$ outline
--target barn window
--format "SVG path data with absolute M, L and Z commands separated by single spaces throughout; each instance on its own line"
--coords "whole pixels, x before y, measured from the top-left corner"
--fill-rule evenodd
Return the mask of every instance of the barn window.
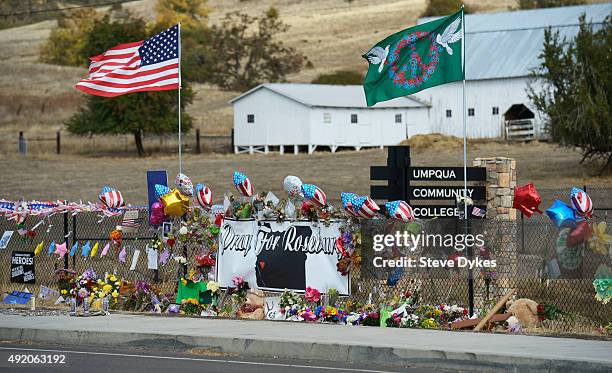
M 247 123 L 254 123 L 255 121 L 255 115 L 253 114 L 247 114 Z
M 446 117 L 448 118 L 452 117 L 452 110 L 446 110 Z
M 492 115 L 499 115 L 499 107 L 495 106 L 493 107 L 492 108 Z
M 402 121 L 402 114 L 395 114 L 395 123 L 400 123 L 401 125 Z
M 358 123 L 358 115 L 356 114 L 351 114 L 351 123 L 355 124 Z
M 331 114 L 329 113 L 324 113 L 323 115 L 323 119 L 324 123 L 328 124 L 331 123 Z
M 475 109 L 473 108 L 468 108 L 468 116 L 474 116 L 475 114 Z

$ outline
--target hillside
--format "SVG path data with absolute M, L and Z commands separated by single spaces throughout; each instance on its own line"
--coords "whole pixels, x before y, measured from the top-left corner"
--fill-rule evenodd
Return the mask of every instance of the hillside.
M 291 26 L 288 32 L 279 36 L 286 44 L 294 47 L 307 56 L 315 66 L 289 77 L 289 81 L 308 82 L 319 74 L 340 69 L 364 70 L 367 65 L 360 56 L 370 46 L 385 36 L 403 28 L 413 25 L 425 6 L 425 0 L 395 0 L 382 2 L 365 0 L 354 1 L 350 6 L 343 0 L 314 0 L 310 1 L 288 0 L 210 0 L 209 4 L 211 8 L 210 23 L 214 24 L 228 12 L 240 10 L 255 15 L 273 5 L 279 10 L 282 20 Z M 56 21 L 45 21 L 34 24 L 0 31 L 0 69 L 4 72 L 0 77 L 0 140 L 0 153 L 14 146 L 14 140 L 19 130 L 25 130 L 28 136 L 47 136 L 61 128 L 61 122 L 70 117 L 80 103 L 83 95 L 72 88 L 74 83 L 85 74 L 85 69 L 47 65 L 38 62 L 38 49 L 55 25 Z M 227 101 L 238 93 L 221 91 L 212 86 L 196 85 L 197 96 L 194 104 L 187 109 L 205 134 L 228 134 L 232 124 L 232 111 Z M 501 11 L 514 4 L 513 0 L 487 1 L 469 1 L 480 11 Z M 128 2 L 125 6 L 141 16 L 150 19 L 154 16 L 152 11 L 154 0 Z

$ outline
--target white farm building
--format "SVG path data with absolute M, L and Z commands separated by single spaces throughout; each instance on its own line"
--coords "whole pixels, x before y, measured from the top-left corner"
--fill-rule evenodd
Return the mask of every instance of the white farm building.
M 318 147 L 328 147 L 333 153 L 340 147 L 349 147 L 358 150 L 364 147 L 381 147 L 387 145 L 395 145 L 411 135 L 408 131 L 420 131 L 415 133 L 427 133 L 427 117 L 429 105 L 421 102 L 416 98 L 402 97 L 387 101 L 368 108 L 366 104 L 362 86 L 350 86 L 276 83 L 260 85 L 231 100 L 234 108 L 234 149 L 235 153 L 246 152 L 267 152 L 271 150 L 277 150 L 281 152 L 298 152 L 301 147 L 311 153 Z
M 431 88 L 412 95 L 380 103 L 371 108 L 367 108 L 362 86 L 341 86 L 298 84 L 263 84 L 231 100 L 234 108 L 234 152 L 298 151 L 301 146 L 311 152 L 322 145 L 334 151 L 339 147 L 361 148 L 394 145 L 416 134 L 438 133 L 462 137 L 462 81 Z M 471 138 L 515 138 L 524 139 L 537 138 L 544 135 L 543 120 L 530 102 L 526 90 L 530 84 L 537 89 L 542 88 L 530 78 L 531 71 L 540 64 L 539 55 L 543 47 L 545 29 L 549 27 L 559 32 L 561 38 L 572 39 L 579 31 L 579 18 L 583 13 L 596 29 L 612 11 L 612 3 L 506 12 L 465 15 L 467 136 Z M 433 18 L 423 18 L 418 23 L 428 22 Z

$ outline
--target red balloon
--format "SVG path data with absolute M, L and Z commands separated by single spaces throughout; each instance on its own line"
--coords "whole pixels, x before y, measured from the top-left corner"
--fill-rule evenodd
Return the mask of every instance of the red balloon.
M 592 234 L 591 228 L 586 221 L 582 221 L 577 223 L 576 227 L 570 232 L 567 238 L 567 246 L 572 247 L 576 246 L 584 242 L 590 238 Z
M 536 212 L 542 214 L 538 207 L 542 200 L 533 183 L 529 183 L 523 186 L 519 186 L 515 187 L 514 192 L 513 208 L 514 208 L 522 212 L 525 216 L 530 217 Z

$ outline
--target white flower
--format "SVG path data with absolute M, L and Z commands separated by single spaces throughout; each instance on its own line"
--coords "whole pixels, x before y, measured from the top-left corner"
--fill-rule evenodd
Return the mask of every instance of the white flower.
M 185 264 L 187 261 L 185 257 L 181 256 L 174 256 L 174 260 L 178 263 L 181 264 Z
M 186 235 L 188 232 L 188 228 L 186 226 L 182 226 L 179 230 L 179 233 L 182 235 Z

